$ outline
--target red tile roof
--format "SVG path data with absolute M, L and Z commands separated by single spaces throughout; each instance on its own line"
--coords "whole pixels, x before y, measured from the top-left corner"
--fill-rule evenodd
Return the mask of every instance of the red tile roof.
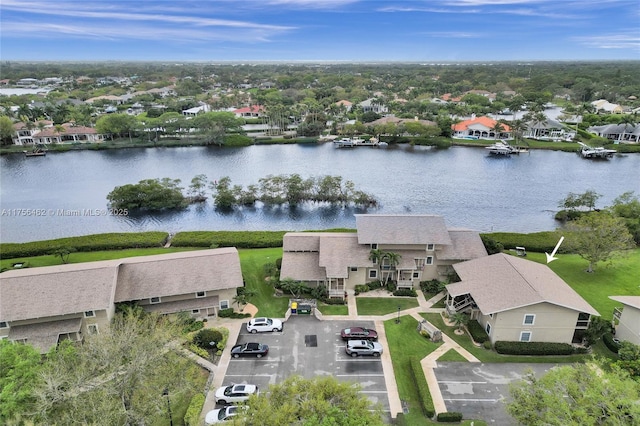
M 491 129 L 496 125 L 497 121 L 485 116 L 481 116 L 470 120 L 466 120 L 456 124 L 452 125 L 452 129 L 455 131 L 463 131 L 467 129 L 471 125 L 476 124 L 480 124 Z M 511 130 L 509 126 L 505 124 L 502 124 L 503 128 L 504 128 L 504 132 L 510 132 Z
M 264 107 L 260 105 L 252 105 L 249 107 L 244 107 L 233 111 L 234 113 L 238 113 L 242 114 L 247 113 L 253 113 L 264 112 Z

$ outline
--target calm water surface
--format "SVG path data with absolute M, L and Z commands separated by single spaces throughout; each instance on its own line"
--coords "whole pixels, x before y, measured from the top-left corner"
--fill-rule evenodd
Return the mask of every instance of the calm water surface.
M 510 158 L 492 158 L 481 148 L 454 147 L 447 150 L 405 146 L 382 149 L 363 147 L 350 150 L 335 149 L 332 144 L 316 145 L 280 145 L 224 149 L 205 147 L 131 149 L 50 153 L 45 157 L 27 158 L 19 154 L 0 157 L 0 239 L 4 242 L 19 242 L 95 233 L 152 230 L 175 232 L 186 230 L 295 230 L 355 227 L 354 213 L 423 213 L 443 215 L 449 227 L 463 227 L 483 231 L 531 232 L 554 229 L 558 224 L 552 219 L 559 201 L 570 192 L 583 192 L 590 188 L 603 195 L 598 205 L 605 206 L 624 191 L 640 191 L 640 155 L 617 156 L 609 161 L 587 161 L 576 154 L 541 150 Z M 195 174 L 206 174 L 212 181 L 228 175 L 234 184 L 249 185 L 270 174 L 293 174 L 304 176 L 339 175 L 354 182 L 357 188 L 375 195 L 380 202 L 379 207 L 367 210 L 351 208 L 307 205 L 291 210 L 287 208 L 242 208 L 229 213 L 217 213 L 211 202 L 179 212 L 137 216 L 64 216 L 54 212 L 58 210 L 98 210 L 107 208 L 106 195 L 116 186 L 151 178 L 180 178 L 185 188 Z M 31 216 L 15 209 L 42 209 L 44 216 Z

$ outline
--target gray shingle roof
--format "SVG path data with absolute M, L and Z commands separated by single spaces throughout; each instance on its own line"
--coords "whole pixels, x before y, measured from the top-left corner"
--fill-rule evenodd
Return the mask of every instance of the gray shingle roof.
M 355 214 L 358 239 L 359 244 L 435 244 L 448 245 L 452 243 L 442 216 L 432 215 L 387 215 Z
M 466 294 L 470 294 L 484 315 L 495 313 L 544 302 L 562 306 L 580 312 L 598 315 L 600 314 L 546 265 L 541 264 L 501 253 L 452 265 L 462 282 L 446 285 L 449 295 L 456 296 Z
M 487 256 L 487 252 L 478 233 L 476 231 L 466 230 L 449 230 L 449 235 L 453 244 L 449 245 L 438 247 L 437 256 L 439 260 L 467 260 Z
M 80 313 L 91 310 L 108 310 L 114 302 L 128 301 L 239 287 L 244 285 L 236 248 L 221 248 L 211 250 L 191 251 L 96 262 L 73 264 L 8 271 L 0 274 L 0 321 L 15 321 Z
M 326 273 L 324 268 L 319 266 L 319 252 L 289 252 L 285 251 L 283 254 L 282 267 L 280 273 L 281 279 L 290 278 L 297 280 L 308 281 L 314 281 L 318 280 L 323 281 L 326 277 Z
M 365 267 L 371 265 L 373 261 L 369 260 L 370 248 L 359 244 L 357 235 L 352 233 L 329 233 L 323 235 L 320 239 L 320 248 L 319 265 L 325 268 L 327 277 L 332 278 L 347 278 L 349 266 Z
M 640 309 L 640 296 L 609 296 L 609 298 L 613 300 L 624 304 L 625 305 L 633 307 L 633 308 Z
M 290 233 L 286 233 L 283 238 L 283 250 L 288 251 L 319 251 L 319 247 L 320 233 L 302 232 L 292 232 Z
M 243 282 L 238 254 L 236 248 L 221 248 L 217 249 L 174 253 L 168 255 L 143 256 L 125 259 L 119 268 L 115 302 L 138 300 L 153 297 L 161 297 L 174 295 L 234 288 L 242 286 Z
M 14 321 L 78 313 L 91 310 L 99 310 L 108 309 L 113 301 L 117 261 L 102 261 L 89 263 L 73 264 L 8 271 L 0 274 L 0 321 Z
M 59 335 L 65 333 L 74 333 L 80 331 L 82 322 L 82 318 L 75 318 L 66 320 L 52 321 L 11 327 L 8 338 L 11 340 L 20 340 L 25 339 L 41 353 L 47 353 L 52 347 L 58 343 Z

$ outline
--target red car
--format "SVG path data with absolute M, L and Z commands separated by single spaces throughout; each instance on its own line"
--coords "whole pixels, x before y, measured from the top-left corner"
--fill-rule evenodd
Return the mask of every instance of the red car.
M 341 331 L 341 338 L 346 341 L 351 340 L 368 340 L 373 341 L 377 340 L 378 336 L 376 331 L 374 330 L 361 327 L 349 327 L 351 328 L 346 328 Z

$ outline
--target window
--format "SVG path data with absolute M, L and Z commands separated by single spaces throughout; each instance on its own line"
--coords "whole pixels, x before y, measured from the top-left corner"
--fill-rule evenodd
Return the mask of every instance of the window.
M 419 272 L 413 272 L 413 278 L 419 278 L 420 275 Z
M 200 313 L 200 309 L 192 309 L 192 314 L 198 314 Z
M 434 249 L 434 244 L 427 244 L 427 251 L 433 251 Z
M 7 328 L 8 328 L 8 323 L 5 321 L 0 321 L 0 329 Z
M 488 335 L 490 335 L 491 331 L 491 326 L 488 322 L 485 327 L 485 329 Z
M 161 298 L 159 297 L 153 297 L 151 298 L 150 299 L 150 304 L 157 304 L 161 302 Z
M 426 259 L 426 265 L 432 265 L 433 263 L 433 256 L 428 256 Z
M 373 279 L 377 278 L 377 270 L 373 269 L 371 270 L 369 270 L 369 278 L 371 278 Z
M 374 250 L 378 249 L 378 244 L 371 244 L 371 249 Z
M 531 340 L 532 333 L 529 331 L 522 331 L 520 334 L 520 341 L 523 342 L 530 342 Z
M 206 291 L 198 291 L 200 292 L 196 292 L 196 298 L 202 298 L 206 296 Z
M 221 300 L 219 304 L 220 309 L 228 309 L 229 307 L 229 301 L 227 300 Z
M 535 320 L 535 314 L 525 314 L 524 316 L 523 325 L 533 325 Z
M 84 317 L 87 318 L 95 317 L 95 312 L 92 310 L 88 311 L 85 311 L 84 313 Z
M 358 271 L 358 267 L 350 267 L 350 271 L 352 272 L 356 272 Z
M 95 335 L 99 333 L 98 326 L 97 324 L 88 324 L 87 327 L 88 333 L 92 335 Z

